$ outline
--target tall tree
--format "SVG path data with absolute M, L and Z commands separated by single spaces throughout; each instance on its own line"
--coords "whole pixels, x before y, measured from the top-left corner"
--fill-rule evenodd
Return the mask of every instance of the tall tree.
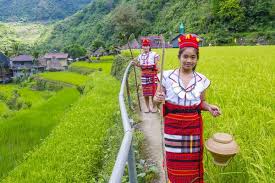
M 87 52 L 87 50 L 83 47 L 77 44 L 72 44 L 74 45 L 71 45 L 67 47 L 64 48 L 64 52 L 66 52 L 73 58 L 77 58 L 83 56 L 85 56 Z
M 117 37 L 121 37 L 121 35 L 125 35 L 127 41 L 132 34 L 136 36 L 134 37 L 138 37 L 138 36 L 142 30 L 142 28 L 146 25 L 146 21 L 140 17 L 140 16 L 137 11 L 136 6 L 128 4 L 127 5 L 126 3 L 121 5 L 115 9 L 112 18 L 113 22 L 115 26 L 115 29 L 117 33 Z

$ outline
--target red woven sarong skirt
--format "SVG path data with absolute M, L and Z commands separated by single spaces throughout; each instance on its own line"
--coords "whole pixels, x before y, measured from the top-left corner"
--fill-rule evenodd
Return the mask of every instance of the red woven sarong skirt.
M 151 65 L 153 66 L 142 66 L 141 69 L 141 81 L 143 93 L 143 96 L 154 96 L 155 93 L 157 88 L 157 80 L 158 82 L 157 73 L 157 68 L 156 70 L 155 65 Z
M 166 163 L 168 178 L 171 183 L 203 183 L 203 126 L 202 119 L 200 111 L 200 105 L 187 107 L 173 104 L 166 102 L 163 107 L 164 125 L 164 139 L 166 158 Z

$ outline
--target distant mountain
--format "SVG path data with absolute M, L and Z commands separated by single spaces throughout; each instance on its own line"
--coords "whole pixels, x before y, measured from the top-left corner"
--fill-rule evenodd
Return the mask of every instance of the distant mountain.
M 179 24 L 182 22 L 185 26 L 185 32 L 200 34 L 205 39 L 205 44 L 224 45 L 245 44 L 275 44 L 275 6 L 271 0 L 232 0 L 228 1 L 220 0 L 156 0 L 152 1 L 146 0 L 94 0 L 94 2 L 83 8 L 83 10 L 64 20 L 56 24 L 46 44 L 43 43 L 45 49 L 61 49 L 68 45 L 75 44 L 79 44 L 89 48 L 96 42 L 103 42 L 106 47 L 119 43 L 119 34 L 123 33 L 122 29 L 129 31 L 135 30 L 136 36 L 155 34 L 163 34 L 167 40 L 171 40 L 173 36 L 178 34 Z M 125 21 L 130 18 L 130 24 Z
M 93 0 L 0 0 L 0 21 L 6 21 L 4 22 L 11 21 L 49 21 L 53 20 L 62 19 L 73 14 L 80 9 L 91 2 Z

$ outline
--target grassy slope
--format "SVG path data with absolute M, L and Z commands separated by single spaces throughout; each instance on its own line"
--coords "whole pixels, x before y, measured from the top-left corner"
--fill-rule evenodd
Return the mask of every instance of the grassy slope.
M 18 112 L 12 117 L 5 120 L 0 120 L 0 156 L 1 154 L 0 163 L 0 178 L 6 175 L 8 171 L 9 171 L 19 164 L 23 159 L 25 153 L 27 153 L 31 150 L 43 140 L 50 132 L 53 128 L 59 121 L 61 116 L 65 114 L 66 109 L 79 97 L 79 93 L 74 89 L 65 89 L 59 92 L 46 103 L 42 105 L 35 107 L 31 109 Z
M 14 96 L 13 93 L 15 90 L 18 91 L 19 96 L 19 100 L 22 101 L 26 102 L 31 104 L 31 107 L 35 107 L 41 104 L 46 101 L 49 97 L 51 97 L 53 93 L 48 91 L 38 91 L 32 90 L 28 88 L 24 87 L 23 88 L 13 84 L 9 84 L 7 85 L 0 85 L 0 96 L 2 96 L 2 99 L 0 99 L 1 105 L 0 113 L 0 117 L 1 119 L 1 115 L 5 114 L 6 112 L 10 111 L 7 105 L 6 104 L 7 100 L 11 99 Z M 3 99 L 6 98 L 6 101 Z
M 42 42 L 46 40 L 52 31 L 53 25 L 49 24 L 31 23 L 1 23 L 0 21 L 0 39 L 1 43 L 0 47 L 0 51 L 4 51 L 5 49 L 10 50 L 12 49 L 12 45 L 16 42 L 20 43 L 21 44 L 26 44 L 30 46 L 38 42 Z

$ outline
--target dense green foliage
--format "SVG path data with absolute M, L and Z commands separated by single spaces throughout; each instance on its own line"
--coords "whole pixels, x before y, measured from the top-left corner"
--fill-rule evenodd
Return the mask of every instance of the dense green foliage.
M 91 0 L 19 0 L 21 1 L 13 0 L 0 0 L 0 21 L 48 21 L 52 20 L 61 19 L 73 14 L 87 4 L 91 2 Z
M 63 47 L 63 45 L 79 44 L 87 47 L 91 46 L 93 41 L 107 39 L 107 37 L 112 40 L 112 31 L 113 31 L 111 27 L 104 27 L 101 23 L 104 18 L 112 9 L 112 3 L 108 0 L 98 0 L 91 4 L 87 5 L 82 11 L 77 13 L 69 18 L 62 21 L 55 26 L 52 34 L 46 46 L 43 45 L 44 49 L 48 49 L 52 48 L 59 49 Z M 102 29 L 109 31 L 107 33 L 105 30 L 104 35 L 97 34 L 103 30 Z
M 17 112 L 14 116 L 6 119 L 0 118 L 0 152 L 1 156 L 0 161 L 0 179 L 4 177 L 10 171 L 14 168 L 19 165 L 29 151 L 33 150 L 33 148 L 41 143 L 41 140 L 45 139 L 54 127 L 59 123 L 60 119 L 66 113 L 66 109 L 70 107 L 70 105 L 78 99 L 79 95 L 76 89 L 64 89 L 59 92 L 54 96 L 47 101 L 36 107 L 26 110 Z
M 51 47 L 61 49 L 63 45 L 75 43 L 90 47 L 96 42 L 104 42 L 107 47 L 112 44 L 122 44 L 119 40 L 121 33 L 126 34 L 134 33 L 137 38 L 139 35 L 158 34 L 163 33 L 168 40 L 171 40 L 174 35 L 178 33 L 178 28 L 181 21 L 185 24 L 186 32 L 197 33 L 205 38 L 205 44 L 209 43 L 214 44 L 274 44 L 274 18 L 275 12 L 274 3 L 270 0 L 251 1 L 243 0 L 205 0 L 201 1 L 175 0 L 160 0 L 152 2 L 148 0 L 111 1 L 107 0 L 97 0 L 82 11 L 56 25 L 48 42 L 48 48 Z
M 73 44 L 73 45 L 68 46 L 64 48 L 63 52 L 68 53 L 70 57 L 75 58 L 82 57 L 80 56 L 85 56 L 87 51 L 85 48 L 77 44 Z

